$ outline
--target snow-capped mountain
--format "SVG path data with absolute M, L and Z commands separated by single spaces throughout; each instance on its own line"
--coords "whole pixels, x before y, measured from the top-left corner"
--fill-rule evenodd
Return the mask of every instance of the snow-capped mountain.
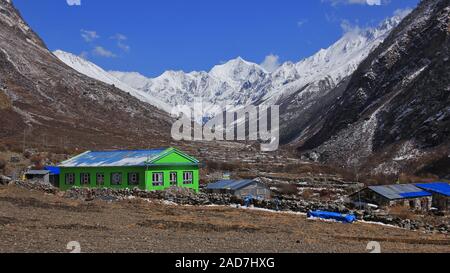
M 203 71 L 186 73 L 182 71 L 167 71 L 158 77 L 154 78 L 148 78 L 136 72 L 105 71 L 96 65 L 75 55 L 59 51 L 53 52 L 56 56 L 68 65 L 83 74 L 109 84 L 113 84 L 117 87 L 144 101 L 168 112 L 175 106 L 192 105 L 194 101 L 202 100 L 204 112 L 200 115 L 208 118 L 212 117 L 224 106 L 237 108 L 249 105 L 270 104 L 282 105 L 282 123 L 289 124 L 290 119 L 296 119 L 314 104 L 318 102 L 355 71 L 360 63 L 377 47 L 382 43 L 394 27 L 398 25 L 404 16 L 396 16 L 382 22 L 377 28 L 369 29 L 356 29 L 345 33 L 343 37 L 327 49 L 322 49 L 314 55 L 297 63 L 287 62 L 271 73 L 265 70 L 258 64 L 246 61 L 240 57 L 214 67 L 209 72 Z
M 349 76 L 356 70 L 358 66 L 375 48 L 379 46 L 390 33 L 392 29 L 400 23 L 404 16 L 396 16 L 384 21 L 378 28 L 361 30 L 357 29 L 345 33 L 343 37 L 327 49 L 322 49 L 314 55 L 295 64 L 286 63 L 271 74 L 264 100 L 273 103 L 278 103 L 280 98 L 288 96 L 304 87 L 323 80 L 327 80 L 334 87 L 345 78 Z
M 218 65 L 212 68 L 210 72 L 195 72 L 185 73 L 181 71 L 167 71 L 157 78 L 151 79 L 134 72 L 129 73 L 125 72 L 111 71 L 110 73 L 118 79 L 132 87 L 152 95 L 160 99 L 173 106 L 186 105 L 190 105 L 197 99 L 201 99 L 204 104 L 205 115 L 213 115 L 215 106 L 226 106 L 224 105 L 237 106 L 248 105 L 253 103 L 259 99 L 258 90 L 260 86 L 269 75 L 263 68 L 256 64 L 248 62 L 239 57 L 224 64 Z
M 236 107 L 263 103 L 274 104 L 298 91 L 306 86 L 317 86 L 318 82 L 325 80 L 329 83 L 330 90 L 355 71 L 360 63 L 368 56 L 370 52 L 383 42 L 393 28 L 402 20 L 404 16 L 396 16 L 383 22 L 378 28 L 349 31 L 338 41 L 327 49 L 322 49 L 314 55 L 297 63 L 288 62 L 283 64 L 272 73 L 265 71 L 260 65 L 246 61 L 239 57 L 226 63 L 214 67 L 208 72 L 203 71 L 186 73 L 181 71 L 168 71 L 156 78 L 148 78 L 136 72 L 131 72 L 110 71 L 111 75 L 130 86 L 153 96 L 172 106 L 189 104 L 193 102 L 194 98 L 201 98 L 205 105 L 217 105 L 230 105 Z M 310 88 L 309 93 L 314 92 Z
M 128 93 L 142 101 L 152 105 L 158 108 L 167 112 L 170 112 L 171 107 L 164 102 L 156 98 L 150 94 L 136 89 L 126 84 L 110 74 L 98 66 L 80 57 L 70 53 L 59 50 L 57 50 L 52 53 L 67 65 L 80 73 L 92 78 L 114 86 Z

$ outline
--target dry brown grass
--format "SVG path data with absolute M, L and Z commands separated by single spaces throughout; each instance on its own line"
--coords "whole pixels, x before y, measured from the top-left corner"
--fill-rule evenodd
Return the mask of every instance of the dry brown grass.
M 56 196 L 27 191 L 13 187 L 0 187 L 0 206 L 6 209 L 1 211 L 0 220 L 0 252 L 65 252 L 68 240 L 75 240 L 81 243 L 83 252 L 223 252 L 231 253 L 260 252 L 270 253 L 275 252 L 366 252 L 367 243 L 373 240 L 382 242 L 383 252 L 439 252 L 448 251 L 448 238 L 444 235 L 426 234 L 381 226 L 362 223 L 350 225 L 328 222 L 306 220 L 305 216 L 281 213 L 237 209 L 226 207 L 195 207 L 173 206 L 139 200 L 130 200 L 114 203 L 96 201 L 88 202 L 69 200 Z
M 405 207 L 406 206 L 396 205 L 398 206 L 394 206 L 389 209 L 389 214 L 393 216 L 398 217 L 402 219 L 415 219 L 417 215 L 409 208 Z

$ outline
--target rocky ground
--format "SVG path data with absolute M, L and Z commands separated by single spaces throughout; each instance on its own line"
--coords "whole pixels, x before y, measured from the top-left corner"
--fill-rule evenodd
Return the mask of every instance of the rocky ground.
M 327 252 L 367 252 L 366 247 L 369 241 L 377 241 L 381 243 L 383 252 L 443 252 L 450 253 L 450 236 L 443 234 L 416 232 L 386 226 L 363 223 L 349 225 L 331 222 L 309 220 L 301 213 L 282 212 L 278 213 L 264 210 L 252 210 L 226 206 L 208 206 L 204 195 L 195 196 L 205 204 L 196 206 L 186 205 L 177 205 L 167 200 L 191 202 L 188 194 L 182 194 L 177 190 L 156 194 L 164 196 L 165 200 L 130 197 L 118 192 L 77 190 L 65 193 L 55 192 L 50 188 L 37 190 L 27 189 L 20 185 L 0 186 L 0 252 L 68 252 L 66 245 L 73 240 L 79 242 L 83 252 Z M 137 191 L 134 194 L 144 194 Z

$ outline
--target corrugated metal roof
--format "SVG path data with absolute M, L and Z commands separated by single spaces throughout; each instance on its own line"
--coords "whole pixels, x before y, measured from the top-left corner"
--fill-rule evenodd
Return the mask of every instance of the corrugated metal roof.
M 119 167 L 126 166 L 124 167 L 137 166 L 145 166 L 147 162 L 157 157 L 168 149 L 154 149 L 152 150 L 145 150 L 123 151 L 109 151 L 99 152 L 91 151 L 87 152 L 63 162 L 58 167 Z
M 46 170 L 30 170 L 26 172 L 26 175 L 46 175 L 50 173 L 50 171 Z
M 391 200 L 402 199 L 413 198 L 417 198 L 431 196 L 431 194 L 422 190 L 414 185 L 410 184 L 405 184 L 401 185 L 397 185 L 377 186 L 372 186 L 368 188 L 379 194 Z
M 208 190 L 238 190 L 243 188 L 255 182 L 254 180 L 224 180 L 209 184 L 207 187 Z
M 420 184 L 416 184 L 416 186 L 427 191 L 428 191 L 444 195 L 446 196 L 450 196 L 450 185 L 449 183 L 441 182 L 434 182 L 436 183 Z

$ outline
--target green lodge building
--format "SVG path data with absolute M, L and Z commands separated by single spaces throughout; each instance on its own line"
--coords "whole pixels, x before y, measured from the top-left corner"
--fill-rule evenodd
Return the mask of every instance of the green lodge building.
M 127 189 L 137 188 L 150 191 L 163 190 L 172 187 L 182 187 L 191 189 L 199 192 L 199 161 L 196 159 L 174 148 L 167 149 L 142 150 L 128 151 L 89 151 L 63 162 L 58 166 L 60 170 L 60 189 L 65 190 L 76 187 Z

